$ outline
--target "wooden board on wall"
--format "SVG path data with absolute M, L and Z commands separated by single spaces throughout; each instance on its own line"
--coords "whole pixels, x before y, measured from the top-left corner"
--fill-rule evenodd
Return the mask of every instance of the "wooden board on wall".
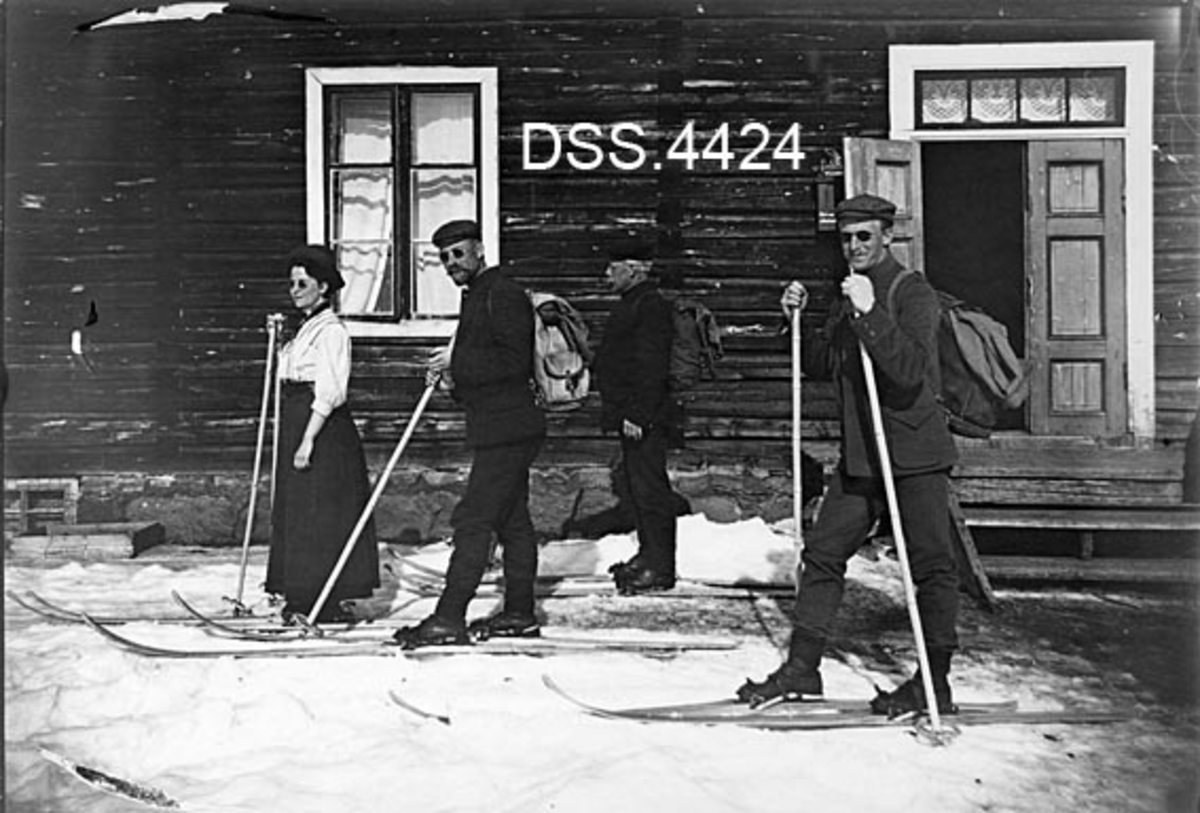
M 1147 38 L 1159 40 L 1159 89 L 1181 90 L 1182 110 L 1163 102 L 1156 109 L 1156 311 L 1160 439 L 1185 437 L 1198 402 L 1186 388 L 1200 373 L 1194 291 L 1200 249 L 1193 184 L 1186 182 L 1200 149 L 1179 133 L 1195 111 L 1195 71 L 1178 71 L 1179 42 L 1165 34 L 1178 3 L 1048 2 L 1015 6 L 1003 17 L 961 2 L 797 3 L 608 3 L 600 14 L 551 3 L 459 3 L 351 4 L 331 23 L 289 24 L 224 15 L 201 24 L 122 27 L 73 36 L 74 26 L 98 16 L 91 0 L 67 0 L 52 4 L 15 4 L 5 17 L 15 53 L 9 71 L 6 182 L 19 204 L 6 212 L 6 300 L 12 327 L 5 350 L 10 383 L 5 425 L 9 462 L 22 468 L 65 471 L 242 465 L 253 446 L 261 383 L 264 316 L 287 308 L 280 258 L 304 237 L 305 157 L 302 65 L 481 64 L 500 68 L 501 232 L 513 274 L 577 299 L 600 332 L 607 305 L 597 238 L 632 221 L 668 232 L 666 264 L 731 327 L 765 330 L 731 338 L 729 359 L 694 411 L 694 445 L 705 454 L 750 457 L 786 441 L 787 342 L 765 331 L 778 322 L 778 286 L 794 276 L 812 284 L 815 310 L 828 307 L 841 266 L 836 243 L 817 229 L 816 184 L 833 180 L 812 173 L 685 172 L 529 173 L 520 170 L 522 121 L 642 120 L 657 138 L 694 119 L 704 126 L 798 122 L 813 156 L 839 150 L 843 135 L 884 135 L 887 128 L 887 46 L 893 43 Z M 420 392 L 425 343 L 406 341 L 356 345 L 352 403 L 372 457 L 390 453 L 402 418 Z M 603 444 L 592 412 L 566 418 L 553 445 L 585 461 Z M 461 442 L 462 414 L 439 402 L 416 440 L 431 451 Z M 94 300 L 100 320 L 86 331 L 95 373 L 70 354 L 70 332 L 80 326 Z M 805 408 L 815 425 L 833 417 L 830 398 L 815 393 Z M 1005 480 L 982 472 L 975 490 L 984 497 Z

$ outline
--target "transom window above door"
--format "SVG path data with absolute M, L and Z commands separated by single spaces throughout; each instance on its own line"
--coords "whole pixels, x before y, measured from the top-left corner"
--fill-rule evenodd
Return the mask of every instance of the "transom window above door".
M 941 129 L 991 127 L 1103 127 L 1120 126 L 1124 123 L 1124 69 L 1117 68 L 1088 70 L 936 71 L 917 71 L 915 75 L 918 127 Z

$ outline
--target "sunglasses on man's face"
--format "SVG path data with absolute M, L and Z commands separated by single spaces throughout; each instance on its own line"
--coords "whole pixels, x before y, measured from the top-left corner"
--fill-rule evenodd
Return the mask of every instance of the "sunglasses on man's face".
M 840 232 L 841 243 L 848 244 L 854 239 L 861 243 L 866 243 L 871 241 L 875 236 L 874 232 L 862 230 L 863 231 L 845 232 Z
M 468 254 L 467 249 L 456 247 L 445 250 L 439 252 L 439 259 L 444 263 L 451 259 L 462 259 Z

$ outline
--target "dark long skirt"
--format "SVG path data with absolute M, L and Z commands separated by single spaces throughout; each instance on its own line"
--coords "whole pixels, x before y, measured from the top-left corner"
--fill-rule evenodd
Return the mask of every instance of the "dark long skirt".
M 292 461 L 311 414 L 312 388 L 288 383 L 283 387 L 279 452 L 266 590 L 286 597 L 290 609 L 307 613 L 318 598 L 368 500 L 370 492 L 362 443 L 346 405 L 332 411 L 315 440 L 309 469 L 295 470 Z M 378 554 L 373 518 L 367 523 L 321 612 L 323 620 L 338 609 L 339 600 L 366 597 L 379 585 Z

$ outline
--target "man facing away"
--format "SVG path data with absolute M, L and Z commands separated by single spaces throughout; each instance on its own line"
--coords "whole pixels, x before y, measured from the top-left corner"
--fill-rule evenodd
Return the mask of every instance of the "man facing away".
M 633 558 L 610 568 L 620 593 L 627 595 L 674 588 L 676 580 L 676 530 L 677 496 L 672 490 L 665 465 L 669 443 L 679 428 L 679 409 L 670 392 L 670 362 L 674 325 L 673 308 L 648 277 L 652 262 L 652 249 L 644 241 L 633 239 L 612 242 L 605 274 L 611 290 L 620 296 L 611 311 L 595 364 L 601 396 L 601 429 L 618 433 L 622 460 L 614 469 L 614 492 L 628 495 L 638 539 L 638 552 Z
M 836 209 L 843 254 L 850 271 L 841 284 L 841 294 L 816 342 L 807 342 L 806 367 L 822 367 L 831 373 L 838 392 L 842 433 L 840 459 L 813 528 L 806 536 L 787 660 L 761 682 L 749 680 L 737 691 L 738 699 L 753 706 L 823 694 L 819 666 L 831 625 L 843 596 L 846 565 L 887 507 L 860 350 L 865 347 L 874 368 L 888 449 L 938 708 L 948 714 L 954 710 L 948 678 L 952 653 L 957 646 L 958 581 L 949 525 L 949 473 L 958 456 L 935 393 L 940 390 L 936 334 L 940 313 L 936 294 L 921 274 L 909 274 L 895 287 L 894 312 L 889 312 L 888 291 L 903 268 L 890 252 L 896 205 L 873 195 L 861 195 L 843 201 Z M 919 672 L 892 692 L 882 693 L 871 702 L 873 712 L 894 716 L 928 707 Z M 798 280 L 787 287 L 781 301 L 785 314 L 806 307 L 809 293 Z
M 535 403 L 532 389 L 534 314 L 526 292 L 496 268 L 486 265 L 479 226 L 471 220 L 455 220 L 442 225 L 431 237 L 448 275 L 464 290 L 459 323 L 453 347 L 432 351 L 427 365 L 427 384 L 442 383 L 466 412 L 466 444 L 474 453 L 465 493 L 452 513 L 453 547 L 444 589 L 433 614 L 414 626 L 397 630 L 394 640 L 406 648 L 467 643 L 470 637 L 531 637 L 541 634 L 533 595 L 537 569 L 537 542 L 529 511 L 529 470 L 544 441 L 546 428 L 543 412 Z M 502 612 L 472 623 L 469 636 L 465 613 L 489 563 L 493 535 L 502 547 L 505 595 Z

